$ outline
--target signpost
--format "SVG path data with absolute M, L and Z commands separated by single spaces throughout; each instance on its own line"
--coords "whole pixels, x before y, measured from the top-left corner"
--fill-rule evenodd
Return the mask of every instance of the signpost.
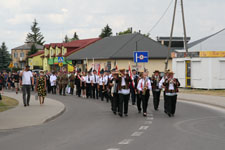
M 57 64 L 60 66 L 58 67 L 62 67 L 63 65 L 63 63 L 61 62 Z
M 142 52 L 138 51 L 137 53 L 135 50 L 134 55 L 134 62 L 137 63 L 148 63 L 148 52 Z
M 63 57 L 58 57 L 58 63 L 63 63 L 64 59 Z

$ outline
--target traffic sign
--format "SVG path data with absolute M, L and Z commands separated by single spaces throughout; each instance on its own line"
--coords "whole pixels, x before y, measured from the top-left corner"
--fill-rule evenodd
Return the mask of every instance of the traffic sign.
M 62 67 L 63 65 L 63 63 L 61 62 L 57 64 L 60 66 L 58 67 Z
M 58 57 L 58 63 L 63 62 L 64 58 L 63 60 L 63 57 Z
M 10 63 L 9 68 L 13 68 L 13 63 Z
M 147 63 L 148 61 L 148 52 L 142 52 L 138 51 L 137 53 L 135 50 L 134 55 L 134 62 L 137 63 Z

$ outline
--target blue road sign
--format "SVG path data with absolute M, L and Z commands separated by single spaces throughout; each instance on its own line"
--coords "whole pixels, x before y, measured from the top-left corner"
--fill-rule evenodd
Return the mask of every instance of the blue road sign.
M 62 63 L 64 59 L 62 58 L 64 57 L 58 57 L 58 63 Z
M 134 62 L 137 63 L 147 63 L 148 61 L 148 52 L 143 52 L 137 51 L 139 52 L 134 52 Z

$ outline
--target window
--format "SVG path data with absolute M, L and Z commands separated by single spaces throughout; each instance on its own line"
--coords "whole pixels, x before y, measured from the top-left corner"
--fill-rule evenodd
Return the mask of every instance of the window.
M 18 57 L 18 53 L 16 52 L 14 52 L 14 58 L 17 58 Z
M 14 63 L 14 67 L 17 68 L 18 68 L 18 63 Z
M 21 52 L 20 54 L 20 58 L 24 58 L 24 52 Z

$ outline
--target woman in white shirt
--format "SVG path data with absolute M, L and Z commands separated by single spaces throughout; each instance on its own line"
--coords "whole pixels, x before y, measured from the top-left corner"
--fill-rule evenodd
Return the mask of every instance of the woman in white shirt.
M 143 73 L 143 78 L 139 80 L 137 88 L 139 93 L 140 98 L 142 102 L 143 114 L 144 117 L 148 116 L 147 115 L 147 111 L 148 103 L 150 95 L 150 90 L 152 89 L 151 84 L 151 82 L 149 78 L 148 77 L 146 72 Z M 139 107 L 139 114 L 141 110 Z

